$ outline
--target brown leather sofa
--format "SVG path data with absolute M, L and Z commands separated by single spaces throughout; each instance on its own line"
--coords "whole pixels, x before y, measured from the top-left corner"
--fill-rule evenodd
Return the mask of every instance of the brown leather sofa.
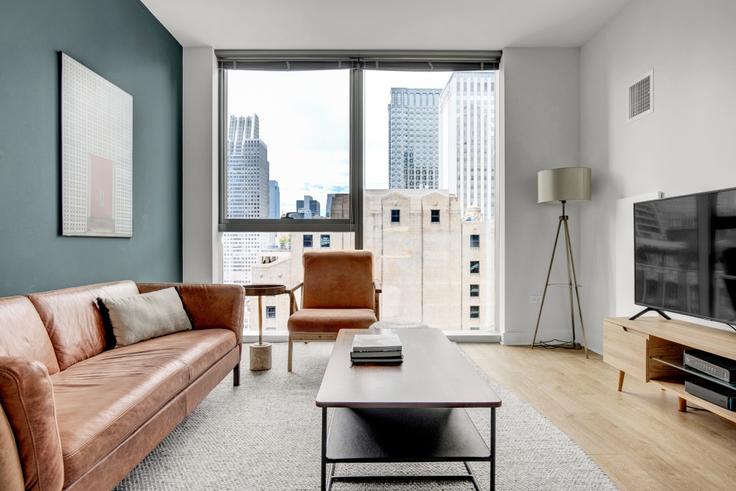
M 144 284 L 122 281 L 13 297 L 0 298 L 0 490 L 110 489 L 117 483 L 182 421 L 232 369 L 235 385 L 239 384 L 244 301 L 242 287 L 234 285 Z M 97 297 L 126 296 L 176 285 L 194 329 L 112 349 L 114 342 L 95 301 Z

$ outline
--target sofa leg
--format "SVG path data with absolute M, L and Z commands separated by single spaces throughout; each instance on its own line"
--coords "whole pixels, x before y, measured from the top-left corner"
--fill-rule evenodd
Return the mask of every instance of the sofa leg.
M 233 369 L 233 386 L 238 387 L 240 384 L 240 363 L 238 363 Z
M 292 368 L 293 348 L 293 341 L 291 337 L 292 336 L 289 336 L 288 341 L 288 372 L 292 372 Z

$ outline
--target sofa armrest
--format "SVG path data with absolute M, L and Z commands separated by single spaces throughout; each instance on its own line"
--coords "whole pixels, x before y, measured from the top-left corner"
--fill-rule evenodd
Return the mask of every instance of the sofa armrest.
M 20 459 L 25 488 L 43 491 L 51 490 L 56 491 L 62 488 L 64 480 L 64 472 L 61 443 L 56 418 L 53 388 L 47 369 L 41 362 L 21 358 L 0 356 L 0 403 L 13 433 L 18 455 Z
M 221 328 L 229 329 L 235 333 L 238 345 L 242 344 L 243 332 L 245 300 L 243 287 L 239 285 L 225 284 L 164 283 L 138 283 L 139 292 L 144 293 L 170 287 L 176 287 L 180 295 L 184 307 L 192 323 L 194 329 Z
M 24 483 L 22 467 L 13 431 L 1 405 L 0 406 L 0 489 L 11 491 L 20 491 L 24 490 Z
M 380 297 L 382 290 L 378 284 L 375 282 L 373 283 L 374 291 L 374 308 L 376 319 L 380 321 L 380 312 L 381 314 L 380 305 Z
M 297 302 L 295 294 L 297 290 L 303 287 L 303 282 L 300 282 L 295 286 L 287 290 L 290 300 L 290 316 L 299 310 L 299 306 Z

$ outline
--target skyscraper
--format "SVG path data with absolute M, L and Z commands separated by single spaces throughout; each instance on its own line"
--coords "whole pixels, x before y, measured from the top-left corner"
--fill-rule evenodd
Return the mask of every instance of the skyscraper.
M 325 210 L 327 218 L 338 219 L 346 219 L 350 218 L 350 201 L 348 193 L 329 193 L 327 196 L 326 206 Z
M 227 217 L 232 219 L 265 218 L 269 217 L 269 163 L 267 159 L 267 146 L 259 137 L 259 120 L 256 114 L 246 116 L 231 115 L 229 121 L 227 148 Z M 251 268 L 257 257 L 257 253 L 265 246 L 269 236 L 265 234 L 251 233 L 224 233 L 223 238 L 223 281 L 227 283 L 236 283 L 243 284 L 251 281 Z
M 239 116 L 231 115 L 229 122 L 227 147 L 227 185 L 228 205 L 227 214 L 228 218 L 266 218 L 268 214 L 269 180 L 269 164 L 267 158 L 267 145 L 259 138 L 259 117 L 255 114 L 247 116 Z
M 320 216 L 320 203 L 311 196 L 305 194 L 304 199 L 296 201 L 296 210 L 297 214 L 301 214 L 302 218 L 306 219 Z
M 275 219 L 280 218 L 280 190 L 278 182 L 279 181 L 271 180 L 270 179 L 269 184 L 268 218 Z
M 391 88 L 391 101 L 388 107 L 389 117 L 389 187 L 393 189 L 437 189 L 439 181 L 439 154 L 438 141 L 439 123 L 438 125 L 440 89 Z
M 466 217 L 479 208 L 482 219 L 487 222 L 493 217 L 494 207 L 496 138 L 495 117 L 495 94 L 496 72 L 486 71 L 477 72 L 454 72 L 440 96 L 440 175 L 439 186 L 457 196 L 460 203 L 462 216 Z

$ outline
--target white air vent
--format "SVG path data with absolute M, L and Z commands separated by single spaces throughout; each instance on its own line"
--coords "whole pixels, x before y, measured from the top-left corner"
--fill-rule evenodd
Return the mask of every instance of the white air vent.
M 629 98 L 628 118 L 630 121 L 636 119 L 652 112 L 653 110 L 653 87 L 652 72 L 650 71 L 642 78 L 629 86 L 628 92 Z

